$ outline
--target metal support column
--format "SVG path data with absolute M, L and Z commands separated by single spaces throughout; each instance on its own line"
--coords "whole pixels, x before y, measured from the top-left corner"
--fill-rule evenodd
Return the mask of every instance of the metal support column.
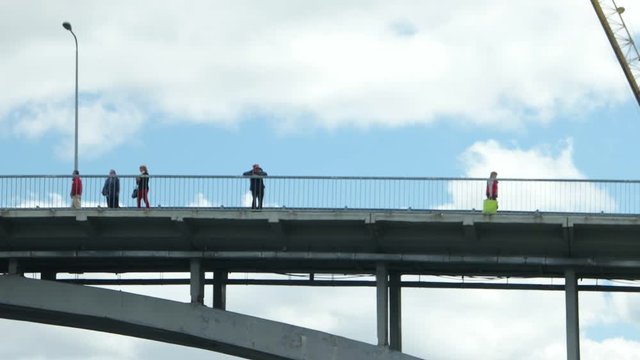
M 23 275 L 18 259 L 9 259 L 8 266 L 8 273 L 14 275 Z
M 579 300 L 577 286 L 577 279 L 575 271 L 571 269 L 565 271 L 565 289 L 566 311 L 566 328 L 567 350 L 567 360 L 580 360 L 579 326 Z
M 190 281 L 191 299 L 191 303 L 204 304 L 204 273 L 202 267 L 201 259 L 191 259 L 190 264 Z
M 41 280 L 44 280 L 55 281 L 58 273 L 49 271 L 50 272 L 42 272 L 41 275 Z
M 389 295 L 388 280 L 388 270 L 386 264 L 382 263 L 378 263 L 376 269 L 376 279 L 377 301 L 377 324 L 378 346 L 388 346 L 389 344 L 388 338 L 389 320 L 388 314 L 389 312 L 389 303 L 388 299 Z
M 228 271 L 219 269 L 214 271 L 213 301 L 213 308 L 224 310 L 226 310 L 226 285 L 228 278 Z
M 390 291 L 389 295 L 390 315 L 390 348 L 393 350 L 402 351 L 402 326 L 401 295 L 401 274 L 393 273 L 390 276 Z

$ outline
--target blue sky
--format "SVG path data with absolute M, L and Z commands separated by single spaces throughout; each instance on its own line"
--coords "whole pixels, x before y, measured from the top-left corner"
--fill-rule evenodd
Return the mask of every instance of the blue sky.
M 271 175 L 327 175 L 484 177 L 494 168 L 504 177 L 545 178 L 639 179 L 640 112 L 588 0 L 519 0 L 393 1 L 195 1 L 66 1 L 8 0 L 0 3 L 0 153 L 0 175 L 35 174 L 68 174 L 72 171 L 74 45 L 72 37 L 60 24 L 70 20 L 80 44 L 80 173 L 105 176 L 112 167 L 122 174 L 135 174 L 139 164 L 147 164 L 151 174 L 239 175 L 257 161 Z M 457 310 L 442 304 L 453 303 L 472 310 L 478 321 L 453 326 L 449 339 L 413 319 L 406 322 L 408 348 L 418 355 L 439 359 L 479 357 L 487 359 L 557 359 L 564 345 L 562 294 L 471 292 L 473 301 L 456 300 L 458 292 L 426 291 L 409 295 L 406 305 L 417 311 L 436 300 L 431 317 L 417 316 L 423 323 L 435 325 L 433 319 L 449 319 Z M 588 294 L 583 297 L 583 359 L 598 359 L 605 353 L 620 359 L 639 359 L 637 296 Z M 254 290 L 275 300 L 270 306 L 259 310 L 243 297 L 256 297 L 248 288 L 230 292 L 237 310 L 269 318 L 300 319 L 305 325 L 373 342 L 371 313 L 360 314 L 355 306 L 339 307 L 350 299 L 336 296 L 336 304 L 316 304 L 319 313 L 305 317 L 306 311 L 291 303 L 277 304 L 289 296 L 308 297 L 297 290 Z M 84 336 L 87 340 L 86 352 L 98 359 L 149 358 L 187 353 L 193 358 L 205 358 L 208 353 L 111 336 L 107 340 L 124 352 L 97 345 L 105 338 L 93 333 L 0 321 L 0 327 L 18 329 L 16 335 L 37 331 L 53 338 Z M 480 349 L 459 344 L 461 338 L 480 339 L 466 329 L 497 322 L 521 338 L 490 328 L 512 345 Z M 623 15 L 635 37 L 640 29 L 640 6 L 633 1 L 617 1 L 628 10 Z M 507 313 L 540 326 L 540 334 L 500 314 L 499 306 L 510 309 Z M 28 359 L 37 356 L 26 347 L 10 354 L 15 359 Z M 342 319 L 350 309 L 358 314 L 348 319 L 370 330 L 365 333 Z M 74 355 L 59 349 L 44 359 L 72 359 Z M 422 347 L 420 333 L 439 340 Z M 539 311 L 529 315 L 523 303 L 540 305 Z M 551 314 L 544 322 L 534 315 Z M 520 351 L 537 348 L 532 355 Z M 524 336 L 532 337 L 519 347 Z

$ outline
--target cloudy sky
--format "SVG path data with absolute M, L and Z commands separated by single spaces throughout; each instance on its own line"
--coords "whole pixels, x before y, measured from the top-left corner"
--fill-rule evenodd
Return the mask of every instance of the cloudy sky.
M 588 0 L 438 0 L 212 1 L 66 1 L 0 0 L 0 153 L 0 174 L 69 174 L 73 167 L 74 42 L 60 23 L 70 21 L 79 40 L 80 171 L 84 174 L 106 174 L 111 167 L 123 174 L 134 174 L 141 163 L 148 164 L 151 174 L 237 175 L 258 161 L 272 175 L 485 176 L 494 168 L 504 177 L 541 178 L 640 179 L 637 135 L 640 131 L 640 112 Z M 430 359 L 496 359 L 554 360 L 564 357 L 564 306 L 562 293 L 434 290 L 404 290 L 404 337 L 406 352 Z M 306 289 L 235 287 L 229 290 L 229 310 L 285 321 L 375 343 L 373 289 Z M 1 320 L 0 359 L 231 359 L 224 355 L 119 336 Z M 640 359 L 640 296 L 590 293 L 581 295 L 582 359 Z M 640 4 L 631 0 L 617 0 L 632 31 L 640 31 Z M 189 291 L 178 287 L 133 290 L 185 301 Z M 253 299 L 266 299 L 258 307 Z

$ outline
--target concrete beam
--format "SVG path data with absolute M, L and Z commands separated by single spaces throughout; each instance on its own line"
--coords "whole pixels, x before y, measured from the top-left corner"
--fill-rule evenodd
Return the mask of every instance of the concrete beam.
M 346 360 L 417 360 L 418 358 L 377 346 L 318 331 L 254 317 L 210 308 L 112 290 L 31 279 L 8 275 L 0 277 L 0 288 L 11 291 L 0 291 L 0 317 L 101 331 L 211 350 L 253 360 L 314 360 L 319 359 Z
M 369 221 L 365 224 L 370 240 L 370 244 L 365 251 L 376 252 L 380 251 L 380 241 L 382 233 L 382 227 L 374 221 Z
M 0 217 L 0 240 L 7 240 L 10 234 L 10 225 L 8 221 Z
M 79 226 L 89 239 L 93 239 L 97 237 L 99 233 L 97 226 L 94 221 L 90 218 L 83 214 L 81 214 L 76 216 L 77 225 Z
M 566 243 L 567 250 L 566 254 L 570 257 L 573 252 L 573 248 L 575 239 L 575 232 L 574 228 L 573 223 L 567 221 L 567 225 L 563 227 L 563 236 Z
M 465 240 L 470 241 L 476 241 L 477 239 L 477 234 L 475 226 L 473 219 L 469 218 L 465 218 L 463 221 L 463 231 Z
M 275 239 L 282 244 L 281 248 L 283 251 L 287 251 L 289 246 L 288 245 L 288 240 L 285 229 L 284 225 L 279 217 L 271 216 L 268 220 L 269 225 L 271 230 L 274 235 Z

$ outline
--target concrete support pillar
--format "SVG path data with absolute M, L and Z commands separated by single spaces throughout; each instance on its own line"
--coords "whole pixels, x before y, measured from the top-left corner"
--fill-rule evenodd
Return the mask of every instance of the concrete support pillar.
M 225 270 L 219 269 L 214 271 L 213 301 L 213 308 L 224 310 L 226 310 L 226 285 L 228 277 L 228 272 Z
M 204 304 L 204 272 L 202 269 L 202 263 L 201 259 L 191 259 L 190 264 L 190 281 L 191 299 L 191 303 L 198 304 Z
M 56 272 L 49 271 L 47 272 L 42 272 L 41 275 L 41 280 L 45 280 L 54 281 L 56 280 L 57 274 Z
M 377 263 L 376 274 L 377 310 L 377 326 L 378 346 L 388 346 L 389 344 L 388 338 L 389 320 L 389 303 L 388 299 L 389 295 L 388 280 L 388 269 L 385 263 Z
M 8 273 L 14 275 L 23 275 L 18 259 L 9 259 L 8 268 Z
M 570 269 L 565 271 L 565 289 L 566 311 L 566 329 L 567 351 L 567 360 L 579 360 L 580 358 L 579 323 L 579 301 L 577 285 L 577 278 L 574 270 Z
M 393 273 L 390 276 L 390 291 L 389 295 L 390 315 L 390 348 L 393 350 L 402 351 L 402 322 L 401 299 L 401 274 Z

